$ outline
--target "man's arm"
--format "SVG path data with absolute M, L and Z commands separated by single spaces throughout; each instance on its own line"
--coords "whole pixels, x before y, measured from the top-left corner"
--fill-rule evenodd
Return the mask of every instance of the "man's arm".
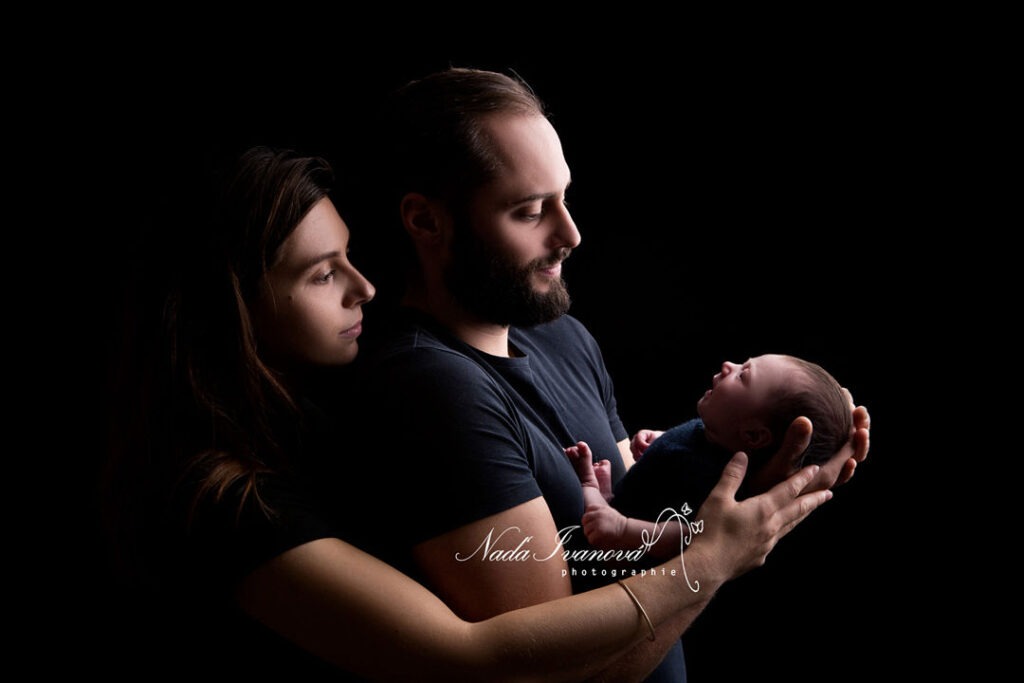
M 504 612 L 572 595 L 572 590 L 566 563 L 561 553 L 557 552 L 557 528 L 544 498 L 539 497 L 499 513 L 489 516 L 419 544 L 413 550 L 414 559 L 435 591 L 457 615 L 469 621 L 480 621 Z
M 627 438 L 617 442 L 617 445 L 622 458 L 623 463 L 627 471 L 636 463 L 630 447 L 630 440 Z

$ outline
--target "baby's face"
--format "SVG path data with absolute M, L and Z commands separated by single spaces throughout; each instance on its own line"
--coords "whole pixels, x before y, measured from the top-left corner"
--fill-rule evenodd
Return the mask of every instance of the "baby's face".
M 698 413 L 704 422 L 706 434 L 713 442 L 731 450 L 747 450 L 752 447 L 751 438 L 756 431 L 766 429 L 764 416 L 768 414 L 770 400 L 785 383 L 793 381 L 793 374 L 798 368 L 785 356 L 771 354 L 752 358 L 741 364 L 724 362 L 720 372 L 713 376 L 711 387 L 697 403 Z

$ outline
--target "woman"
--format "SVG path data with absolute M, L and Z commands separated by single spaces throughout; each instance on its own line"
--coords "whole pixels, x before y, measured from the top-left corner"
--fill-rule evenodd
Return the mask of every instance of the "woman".
M 180 612 L 177 630 L 203 630 L 206 648 L 194 655 L 211 674 L 222 661 L 225 673 L 238 674 L 247 666 L 264 677 L 273 666 L 290 675 L 359 676 L 372 679 L 459 680 L 579 680 L 598 673 L 665 626 L 681 633 L 723 582 L 761 563 L 780 537 L 831 496 L 828 491 L 800 494 L 814 480 L 817 488 L 835 481 L 841 472 L 808 468 L 765 495 L 737 503 L 733 497 L 745 470 L 745 458 L 737 455 L 700 513 L 706 529 L 685 552 L 686 577 L 699 582 L 698 592 L 688 587 L 677 558 L 663 566 L 667 571 L 473 623 L 462 621 L 426 588 L 335 536 L 304 484 L 301 454 L 310 447 L 316 410 L 307 398 L 315 384 L 356 357 L 362 325 L 362 306 L 373 298 L 374 288 L 347 259 L 349 232 L 327 195 L 333 177 L 326 161 L 258 147 L 244 155 L 227 185 L 208 241 L 193 253 L 213 256 L 187 266 L 163 312 L 164 345 L 153 350 L 165 362 L 146 365 L 153 371 L 136 420 L 146 445 L 121 448 L 112 466 L 112 481 L 120 482 L 118 518 L 138 525 L 126 535 L 158 571 Z M 856 460 L 866 455 L 867 429 L 856 435 Z M 794 446 L 808 435 L 794 428 L 789 437 Z

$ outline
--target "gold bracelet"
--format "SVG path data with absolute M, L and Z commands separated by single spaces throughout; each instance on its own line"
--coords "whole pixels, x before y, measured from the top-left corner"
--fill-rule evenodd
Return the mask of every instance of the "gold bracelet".
M 621 580 L 616 581 L 626 592 L 635 604 L 640 614 L 646 622 L 650 632 L 648 640 L 652 642 L 656 640 L 656 632 L 652 622 L 643 606 L 629 587 Z

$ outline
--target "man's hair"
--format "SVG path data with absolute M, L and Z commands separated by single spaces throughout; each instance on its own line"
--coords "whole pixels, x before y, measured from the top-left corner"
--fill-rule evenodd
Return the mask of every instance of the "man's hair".
M 501 114 L 546 116 L 544 106 L 527 84 L 520 79 L 489 71 L 463 68 L 451 68 L 408 83 L 393 94 L 388 111 L 389 182 L 396 201 L 409 192 L 416 192 L 451 203 L 456 208 L 460 207 L 496 173 L 498 161 L 483 127 L 483 121 L 488 115 Z
M 789 383 L 770 400 L 771 412 L 767 417 L 767 423 L 772 435 L 772 443 L 762 451 L 776 452 L 781 444 L 787 430 L 797 417 L 804 416 L 811 420 L 813 427 L 812 440 L 798 462 L 799 467 L 814 464 L 822 464 L 835 455 L 849 439 L 852 428 L 851 409 L 838 382 L 819 365 L 791 356 L 784 357 L 797 366 L 803 376 L 800 380 Z

